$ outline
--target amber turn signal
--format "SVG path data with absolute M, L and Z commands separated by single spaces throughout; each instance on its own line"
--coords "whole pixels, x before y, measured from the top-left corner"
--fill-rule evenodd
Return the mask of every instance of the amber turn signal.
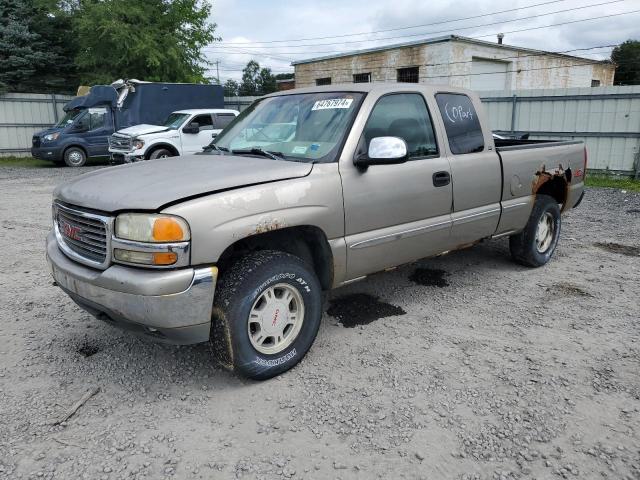
M 173 252 L 163 252 L 161 253 L 153 253 L 153 265 L 171 265 L 177 262 L 177 254 Z
M 159 242 L 165 242 L 180 241 L 184 239 L 185 235 L 182 227 L 176 219 L 168 217 L 160 217 L 155 220 L 153 226 L 153 231 L 152 233 L 154 241 Z

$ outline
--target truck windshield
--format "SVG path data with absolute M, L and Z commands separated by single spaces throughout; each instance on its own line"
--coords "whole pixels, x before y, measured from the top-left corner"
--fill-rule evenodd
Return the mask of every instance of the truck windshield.
M 239 115 L 215 140 L 215 152 L 228 151 L 238 154 L 255 154 L 257 150 L 273 153 L 286 160 L 312 162 L 334 162 L 343 140 L 360 105 L 364 94 L 356 92 L 318 92 L 316 93 L 285 95 L 265 98 L 253 104 Z
M 189 115 L 190 114 L 178 113 L 171 113 L 163 124 L 163 126 L 167 127 L 174 130 L 178 129 Z
M 58 127 L 63 127 L 72 123 L 83 113 L 84 113 L 85 109 L 73 109 L 66 112 L 64 116 L 55 126 Z

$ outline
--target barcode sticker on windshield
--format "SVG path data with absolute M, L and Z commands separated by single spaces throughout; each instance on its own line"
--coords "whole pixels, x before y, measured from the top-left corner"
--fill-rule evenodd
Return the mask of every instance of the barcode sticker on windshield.
M 319 100 L 315 102 L 311 110 L 313 111 L 317 110 L 332 109 L 349 109 L 354 99 L 350 98 L 341 98 L 339 99 L 333 99 Z

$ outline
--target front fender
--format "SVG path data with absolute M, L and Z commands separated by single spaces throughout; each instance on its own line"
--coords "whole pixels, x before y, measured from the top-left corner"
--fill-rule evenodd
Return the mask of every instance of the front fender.
M 189 200 L 169 207 L 163 212 L 180 216 L 186 219 L 190 226 L 192 239 L 191 260 L 194 265 L 216 263 L 223 252 L 230 246 L 238 241 L 253 235 L 295 226 L 314 226 L 321 229 L 329 240 L 344 237 L 344 220 L 341 183 L 337 163 L 316 165 L 308 176 L 300 178 L 244 187 Z

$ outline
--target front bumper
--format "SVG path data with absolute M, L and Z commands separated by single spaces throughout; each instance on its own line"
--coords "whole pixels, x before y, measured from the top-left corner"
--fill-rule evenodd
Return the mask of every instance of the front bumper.
M 62 159 L 63 148 L 59 146 L 49 146 L 45 143 L 38 147 L 31 147 L 31 155 L 35 158 L 46 160 L 55 161 L 61 161 Z
M 112 163 L 131 163 L 145 159 L 143 154 L 137 151 L 132 152 L 120 151 L 116 151 L 110 150 L 110 155 Z
M 55 236 L 52 232 L 47 238 L 46 256 L 55 281 L 78 305 L 96 317 L 122 329 L 170 343 L 181 344 L 203 343 L 209 339 L 217 271 L 217 267 L 193 268 L 170 270 L 147 270 L 114 265 L 103 271 L 96 270 L 74 262 L 64 255 L 58 247 Z

